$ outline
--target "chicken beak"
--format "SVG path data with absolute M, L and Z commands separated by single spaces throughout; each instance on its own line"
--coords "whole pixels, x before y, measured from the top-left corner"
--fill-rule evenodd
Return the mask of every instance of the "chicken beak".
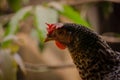
M 52 38 L 48 37 L 47 37 L 44 42 L 47 42 L 53 40 Z

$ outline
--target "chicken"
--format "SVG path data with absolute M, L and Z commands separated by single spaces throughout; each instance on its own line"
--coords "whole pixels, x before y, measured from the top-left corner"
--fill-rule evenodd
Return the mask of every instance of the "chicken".
M 47 42 L 48 41 L 54 40 L 57 46 L 61 49 L 69 48 L 68 49 L 69 51 L 74 63 L 76 66 L 79 72 L 80 77 L 84 80 L 120 80 L 120 53 L 112 50 L 108 45 L 98 34 L 91 30 L 81 25 L 76 24 L 72 23 L 57 23 L 55 24 L 47 24 L 48 26 L 47 30 L 48 32 L 47 37 L 45 41 Z

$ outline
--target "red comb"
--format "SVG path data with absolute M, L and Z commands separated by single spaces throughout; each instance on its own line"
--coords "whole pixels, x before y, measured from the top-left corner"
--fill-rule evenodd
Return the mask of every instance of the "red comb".
M 47 29 L 48 33 L 51 33 L 54 29 L 55 31 L 56 27 L 55 24 L 50 24 L 46 23 L 47 27 L 48 25 Z

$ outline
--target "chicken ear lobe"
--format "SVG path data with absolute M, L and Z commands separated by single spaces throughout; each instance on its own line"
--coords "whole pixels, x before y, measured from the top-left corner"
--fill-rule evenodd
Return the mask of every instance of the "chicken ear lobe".
M 65 49 L 66 47 L 66 46 L 58 41 L 55 41 L 56 46 L 61 49 Z

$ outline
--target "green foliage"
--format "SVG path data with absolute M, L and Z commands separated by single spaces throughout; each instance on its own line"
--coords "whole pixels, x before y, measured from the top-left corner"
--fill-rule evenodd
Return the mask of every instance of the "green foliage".
M 64 10 L 59 12 L 61 13 L 61 14 L 67 17 L 73 21 L 75 23 L 83 25 L 89 28 L 90 28 L 90 24 L 80 16 L 80 13 L 74 10 L 71 6 L 67 5 L 63 5 Z
M 13 40 L 9 40 L 2 42 L 1 45 L 2 48 L 6 48 L 11 45 L 12 41 Z
M 36 34 L 38 39 L 40 42 L 40 48 L 43 48 L 44 42 L 44 40 L 46 36 L 46 31 L 47 33 L 46 28 L 46 23 L 45 25 L 46 21 L 48 23 L 56 23 L 58 20 L 58 14 L 56 10 L 46 7 L 40 6 L 36 6 L 34 7 L 26 7 L 20 10 L 13 16 L 8 24 L 7 29 L 6 28 L 4 36 L 6 37 L 8 36 L 15 35 L 15 32 L 16 34 L 18 30 L 19 32 L 19 26 L 20 28 L 19 24 L 21 20 L 24 20 L 24 18 L 27 18 L 31 16 L 34 16 L 33 20 L 34 19 L 35 30 L 37 34 Z M 4 47 L 10 45 L 11 42 L 8 40 L 9 41 L 5 41 L 2 43 L 2 47 Z M 52 14 L 49 14 L 50 13 Z
M 8 24 L 8 26 L 5 32 L 4 36 L 16 35 L 15 34 L 18 30 L 19 32 L 19 24 L 21 20 L 30 16 L 30 14 L 32 14 L 34 21 L 35 28 L 36 34 L 36 39 L 37 37 L 40 42 L 40 44 L 41 48 L 42 48 L 44 44 L 44 40 L 46 36 L 46 24 L 44 23 L 57 23 L 58 21 L 58 11 L 54 9 L 48 7 L 42 6 L 34 6 L 36 7 L 29 6 L 31 7 L 26 7 L 20 10 L 13 16 Z M 62 12 L 61 10 L 59 10 L 60 14 L 61 14 L 67 17 L 73 21 L 75 23 L 80 24 L 85 26 L 90 27 L 90 24 L 81 17 L 80 14 L 71 7 L 67 5 L 64 5 L 62 6 L 63 8 Z M 9 43 L 7 42 L 5 42 L 4 45 L 9 45 L 10 41 Z
M 33 7 L 27 7 L 25 8 L 24 8 L 20 10 L 13 16 L 8 24 L 8 26 L 5 32 L 5 36 L 12 35 L 16 33 L 19 27 L 19 22 L 26 17 L 32 8 Z
M 14 40 L 15 36 L 8 36 L 4 38 L 2 42 L 1 40 L 1 48 L 4 49 L 10 49 L 11 53 L 15 53 L 19 50 L 19 46 L 18 45 L 14 43 L 15 39 Z
M 49 3 L 48 6 L 52 7 L 56 10 L 62 15 L 66 17 L 72 21 L 74 23 L 80 24 L 85 26 L 86 27 L 91 28 L 91 26 L 88 22 L 88 21 L 83 18 L 82 17 L 80 14 L 80 12 L 79 12 L 72 7 L 72 6 L 66 4 L 62 4 L 55 2 L 51 2 L 53 3 Z
M 13 10 L 13 11 L 17 11 L 22 7 L 22 3 L 21 0 L 8 0 L 8 2 L 10 6 Z

